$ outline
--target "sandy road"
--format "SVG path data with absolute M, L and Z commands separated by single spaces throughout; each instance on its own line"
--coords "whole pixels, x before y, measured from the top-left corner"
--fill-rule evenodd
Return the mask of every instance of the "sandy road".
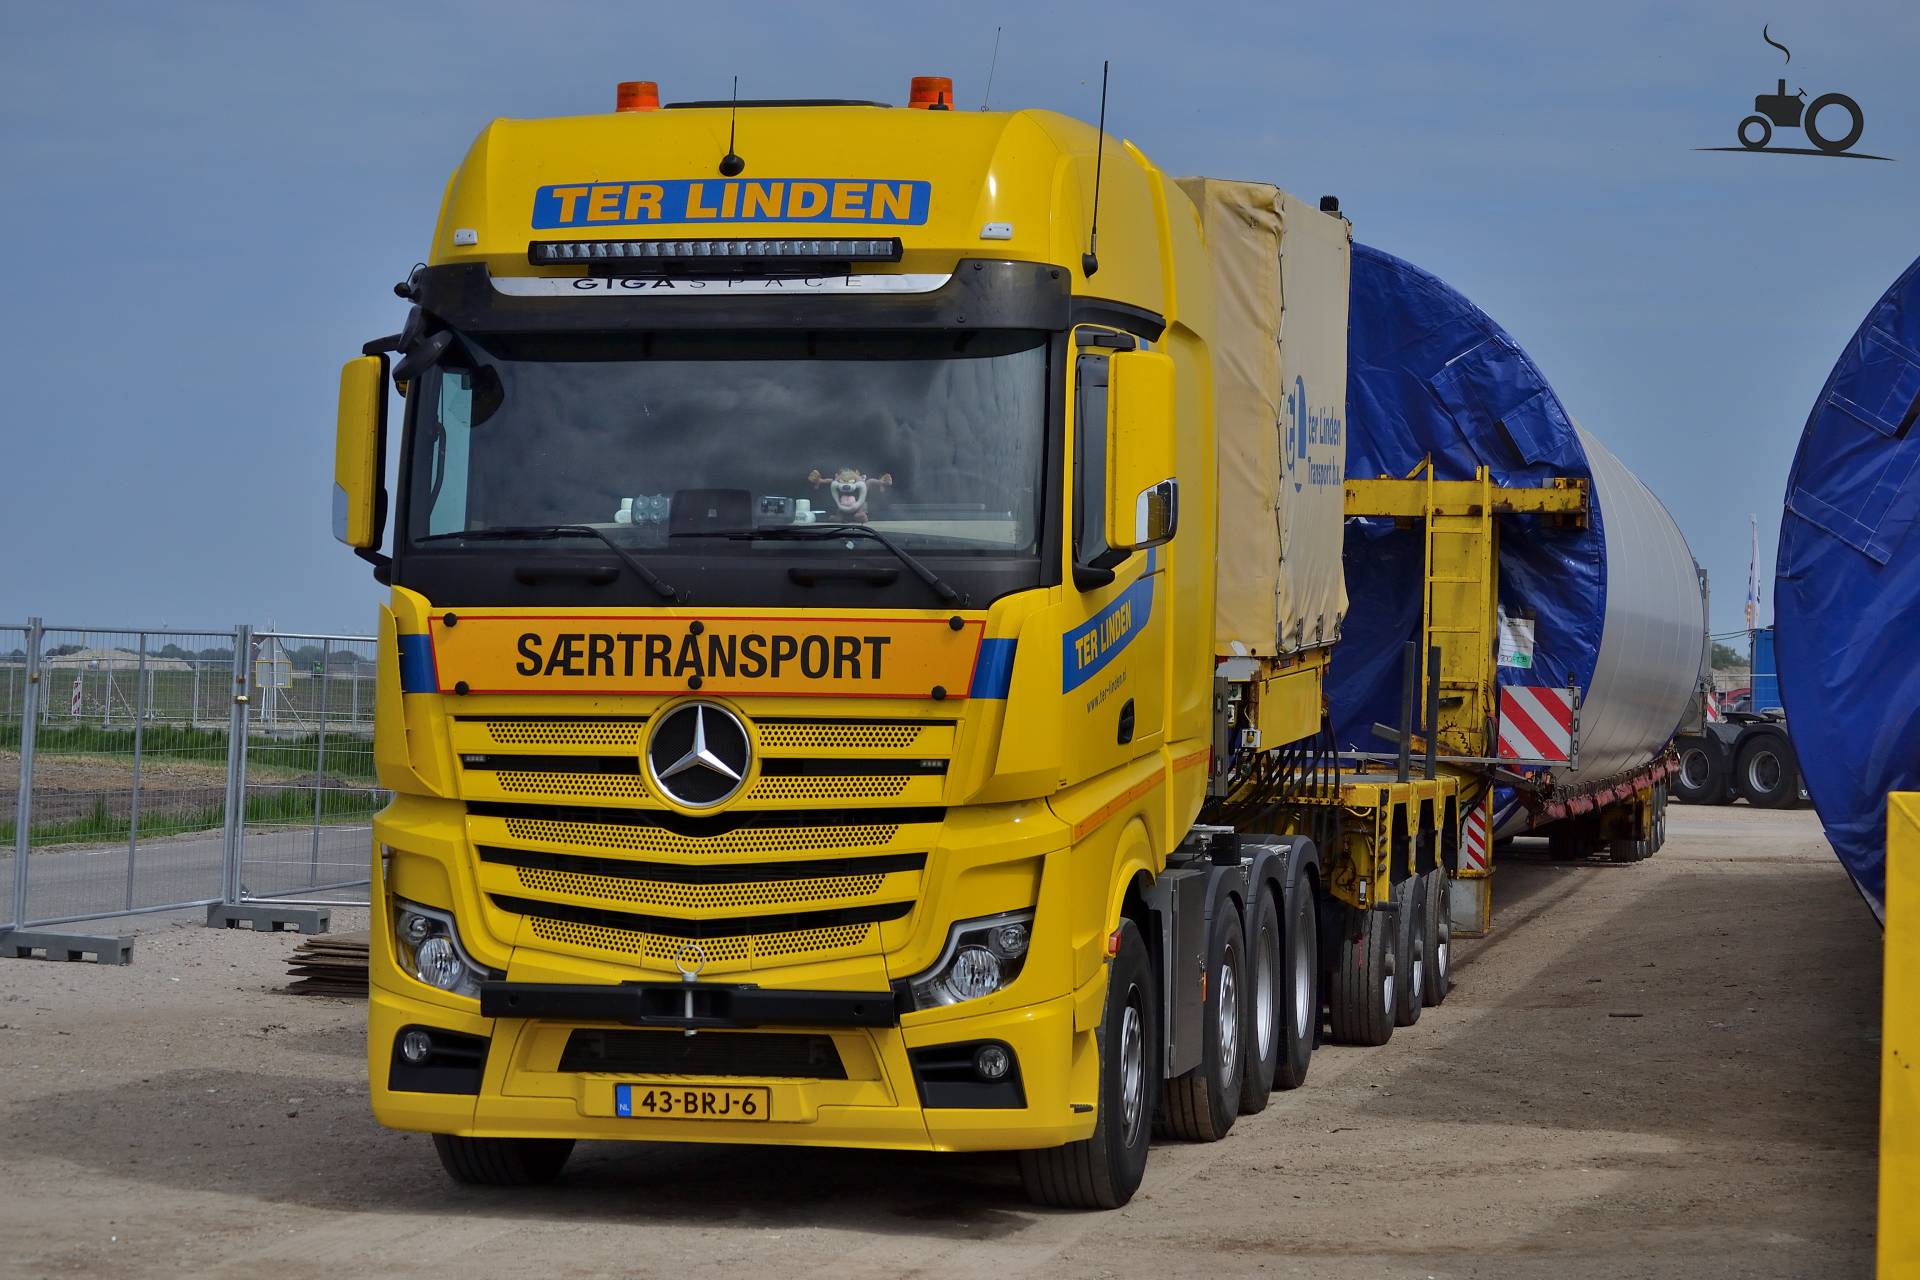
M 841 1152 L 602 1145 L 581 1148 L 560 1187 L 527 1195 L 457 1189 L 442 1181 L 426 1139 L 378 1130 L 365 1110 L 359 1004 L 277 994 L 291 937 L 175 927 L 143 936 L 131 969 L 0 961 L 0 1275 L 459 1276 L 975 1276 L 1849 1276 L 1871 1271 L 1880 934 L 1821 840 L 1811 814 L 1676 809 L 1667 848 L 1650 863 L 1621 867 L 1512 860 L 1498 872 L 1496 937 L 1463 947 L 1453 998 L 1380 1050 L 1333 1048 L 1317 1053 L 1308 1083 L 1212 1146 L 1157 1146 L 1141 1196 L 1118 1214 L 1078 1215 L 1028 1209 L 1005 1160 Z

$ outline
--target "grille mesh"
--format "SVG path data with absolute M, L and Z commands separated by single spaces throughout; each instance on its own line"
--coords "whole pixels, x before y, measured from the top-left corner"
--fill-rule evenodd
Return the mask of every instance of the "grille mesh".
M 874 926 L 862 923 L 747 937 L 702 938 L 697 944 L 710 962 L 742 961 L 751 958 L 791 958 L 807 953 L 825 954 L 850 950 L 864 943 Z M 641 957 L 669 965 L 690 946 L 688 940 L 646 933 L 534 916 L 529 922 L 536 937 L 581 948 Z
M 824 849 L 874 848 L 888 845 L 899 831 L 896 823 L 776 828 L 744 828 L 711 837 L 685 836 L 657 827 L 518 818 L 507 818 L 507 832 L 517 840 L 688 856 L 809 852 Z
M 904 791 L 910 779 L 902 775 L 877 775 L 842 777 L 802 776 L 762 777 L 748 792 L 749 800 L 814 800 L 879 799 L 896 797 Z
M 878 891 L 886 878 L 883 873 L 781 881 L 707 885 L 678 884 L 522 867 L 516 869 L 521 887 L 547 896 L 590 897 L 688 910 L 751 907 L 869 897 Z
M 515 746 L 612 746 L 637 747 L 643 727 L 639 721 L 595 720 L 484 720 L 487 735 L 495 744 Z
M 875 723 L 762 723 L 759 728 L 760 741 L 767 748 L 823 750 L 846 749 L 906 749 L 920 738 L 923 726 Z
M 638 775 L 597 773 L 500 770 L 495 776 L 499 786 L 504 792 L 520 794 L 548 794 L 574 797 L 640 799 L 647 797 L 647 787 Z

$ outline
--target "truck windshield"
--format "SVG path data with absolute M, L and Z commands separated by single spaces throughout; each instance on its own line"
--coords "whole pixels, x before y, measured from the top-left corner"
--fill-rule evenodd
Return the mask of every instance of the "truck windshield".
M 628 546 L 669 554 L 753 556 L 844 545 L 831 540 L 739 537 L 740 531 L 842 523 L 869 524 L 896 544 L 941 554 L 1023 554 L 1035 551 L 1046 427 L 1048 345 L 1040 333 L 653 335 L 516 339 L 457 337 L 438 366 L 420 375 L 412 392 L 407 529 L 411 542 L 460 544 L 464 533 L 590 524 Z M 528 539 L 528 552 L 557 544 Z

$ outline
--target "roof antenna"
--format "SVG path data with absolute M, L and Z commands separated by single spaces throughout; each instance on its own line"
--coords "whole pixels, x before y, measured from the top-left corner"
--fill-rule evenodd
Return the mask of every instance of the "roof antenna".
M 730 178 L 739 175 L 744 169 L 744 161 L 734 150 L 738 97 L 738 76 L 734 75 L 732 85 L 732 98 L 729 121 L 729 139 L 727 153 L 719 163 L 719 171 L 722 176 Z
M 1097 232 L 1098 214 L 1104 146 L 1104 120 L 1106 106 L 1109 62 L 1103 59 L 1102 85 L 1099 115 L 1099 125 L 1096 158 L 1096 176 L 1088 251 L 1082 255 L 1083 274 L 1089 278 L 1099 270 L 1097 254 Z
M 997 25 L 995 31 L 995 37 L 991 59 L 981 111 L 987 111 L 994 74 L 997 64 L 997 52 L 1002 28 Z

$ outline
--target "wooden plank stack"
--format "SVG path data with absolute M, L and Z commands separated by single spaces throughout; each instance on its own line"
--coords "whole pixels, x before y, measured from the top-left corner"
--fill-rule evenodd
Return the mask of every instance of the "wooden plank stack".
M 350 934 L 324 934 L 304 939 L 293 953 L 289 963 L 289 972 L 293 979 L 286 990 L 299 994 L 365 999 L 368 992 L 368 956 L 370 933 L 362 931 Z

